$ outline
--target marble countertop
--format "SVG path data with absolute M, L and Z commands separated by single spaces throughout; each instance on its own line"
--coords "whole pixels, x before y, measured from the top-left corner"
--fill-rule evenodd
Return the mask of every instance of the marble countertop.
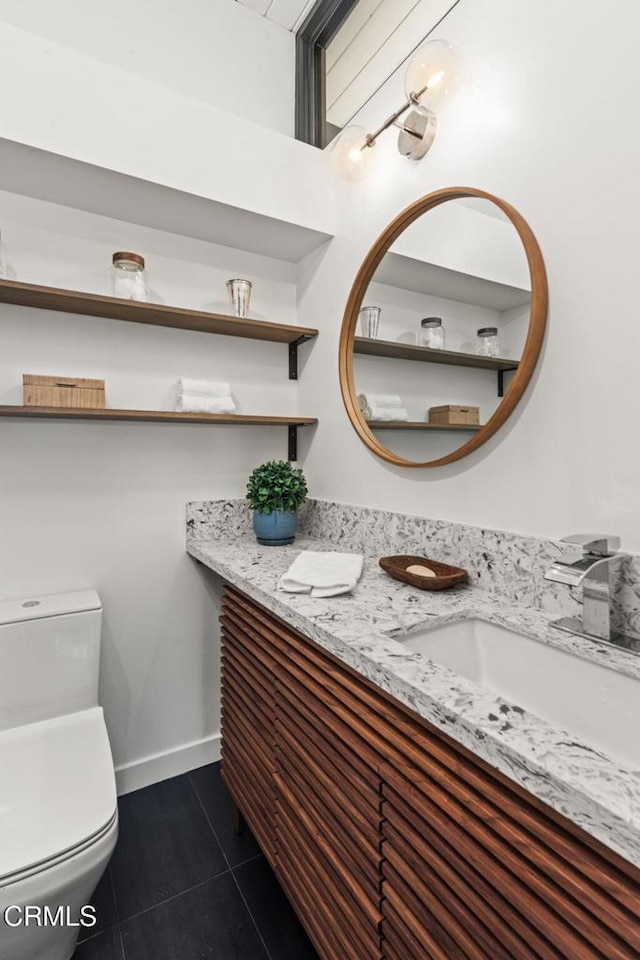
M 438 592 L 421 591 L 395 581 L 382 572 L 375 557 L 365 556 L 363 574 L 353 593 L 322 600 L 278 590 L 278 580 L 301 549 L 336 550 L 334 542 L 299 536 L 290 547 L 261 547 L 250 533 L 211 539 L 188 539 L 187 550 L 189 554 L 473 752 L 631 862 L 640 866 L 640 772 L 623 767 L 599 750 L 521 708 L 515 710 L 508 701 L 412 651 L 392 637 L 422 626 L 434 626 L 474 617 L 502 625 L 536 639 L 640 679 L 640 657 L 612 647 L 562 633 L 551 627 L 549 614 L 508 601 L 474 586 Z

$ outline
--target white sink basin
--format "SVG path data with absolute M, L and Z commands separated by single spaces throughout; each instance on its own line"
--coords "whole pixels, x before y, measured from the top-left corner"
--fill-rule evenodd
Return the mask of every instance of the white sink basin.
M 471 619 L 395 638 L 412 650 L 486 688 L 490 688 L 502 697 L 586 741 L 625 766 L 640 771 L 640 681 L 498 625 L 475 619 Z M 500 718 L 508 721 L 508 713 Z

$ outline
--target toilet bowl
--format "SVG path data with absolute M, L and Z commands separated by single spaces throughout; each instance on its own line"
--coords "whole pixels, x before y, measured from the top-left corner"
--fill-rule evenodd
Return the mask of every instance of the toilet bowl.
M 80 929 L 91 931 L 97 920 L 89 902 L 116 845 L 118 826 L 114 769 L 102 710 L 97 701 L 102 609 L 95 590 L 33 600 L 0 603 L 0 957 L 4 960 L 71 960 Z

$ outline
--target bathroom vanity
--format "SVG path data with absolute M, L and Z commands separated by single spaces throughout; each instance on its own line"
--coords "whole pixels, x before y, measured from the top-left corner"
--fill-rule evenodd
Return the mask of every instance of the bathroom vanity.
M 640 952 L 640 784 L 633 770 L 586 742 L 427 659 L 393 637 L 402 629 L 409 639 L 420 625 L 443 626 L 476 616 L 556 647 L 548 616 L 476 588 L 427 595 L 387 579 L 370 555 L 356 595 L 321 601 L 277 592 L 277 581 L 299 549 L 333 547 L 337 544 L 300 537 L 294 546 L 276 551 L 256 546 L 226 515 L 227 528 L 207 539 L 204 525 L 188 541 L 189 553 L 223 577 L 223 775 L 239 809 L 256 836 L 323 960 L 411 960 L 575 958 L 633 960 Z M 640 667 L 631 654 L 620 651 L 620 666 L 629 678 Z M 608 658 L 599 645 L 593 645 L 592 662 Z

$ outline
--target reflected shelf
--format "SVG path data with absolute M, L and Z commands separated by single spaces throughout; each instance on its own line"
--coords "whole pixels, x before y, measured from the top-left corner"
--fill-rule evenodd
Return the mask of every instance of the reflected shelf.
M 358 354 L 466 367 L 496 371 L 514 371 L 518 368 L 519 362 L 505 358 L 494 358 L 454 351 L 431 348 L 413 344 L 358 337 L 354 337 L 354 353 Z
M 375 421 L 366 421 L 368 426 L 373 429 L 378 430 L 388 429 L 393 430 L 429 430 L 433 431 L 466 432 L 476 432 L 482 429 L 482 425 L 454 424 L 436 424 L 423 421 Z

